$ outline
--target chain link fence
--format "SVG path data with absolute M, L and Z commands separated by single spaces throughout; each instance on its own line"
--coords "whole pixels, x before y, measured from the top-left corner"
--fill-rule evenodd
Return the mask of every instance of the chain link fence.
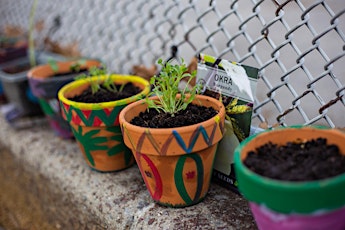
M 178 49 L 178 55 L 187 61 L 200 52 L 260 68 L 260 73 L 253 117 L 253 126 L 265 122 L 270 125 L 319 124 L 334 127 L 345 127 L 345 4 L 343 0 L 213 0 L 209 1 L 193 0 L 171 0 L 167 1 L 151 0 L 137 0 L 133 1 L 117 0 L 58 0 L 39 0 L 35 17 L 35 21 L 45 20 L 43 29 L 35 34 L 40 48 L 44 37 L 48 36 L 54 41 L 58 41 L 62 44 L 77 43 L 82 56 L 99 58 L 106 63 L 109 69 L 121 73 L 130 73 L 133 65 L 143 64 L 150 67 L 159 58 L 169 58 L 171 47 L 175 45 Z M 29 16 L 32 0 L 0 0 L 0 28 L 9 25 L 16 25 L 26 29 L 29 23 Z M 52 30 L 58 16 L 61 20 L 61 24 L 57 30 Z

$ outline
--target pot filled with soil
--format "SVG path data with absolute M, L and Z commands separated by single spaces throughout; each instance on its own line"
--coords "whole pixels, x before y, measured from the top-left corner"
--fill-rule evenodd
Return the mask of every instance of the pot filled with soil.
M 162 64 L 163 68 L 159 77 L 155 76 L 150 80 L 153 87 L 152 94 L 157 95 L 131 104 L 122 110 L 119 121 L 121 125 L 125 144 L 131 149 L 137 163 L 146 186 L 153 200 L 162 205 L 172 207 L 184 207 L 198 203 L 206 196 L 210 183 L 214 158 L 218 143 L 223 136 L 224 129 L 225 109 L 220 101 L 208 96 L 198 95 L 193 91 L 181 90 L 180 95 L 176 87 L 181 79 L 190 75 L 183 74 L 186 70 L 185 65 L 179 66 L 168 63 Z
M 345 229 L 345 133 L 338 130 L 315 126 L 298 126 L 294 127 L 279 128 L 249 137 L 236 148 L 235 155 L 235 169 L 238 181 L 239 190 L 249 202 L 253 214 L 259 229 L 277 229 L 281 230 L 288 229 Z
M 28 72 L 28 81 L 32 92 L 38 99 L 41 107 L 51 127 L 58 136 L 64 138 L 69 138 L 73 137 L 71 129 L 67 121 L 62 118 L 59 104 L 57 96 L 59 89 L 66 84 L 74 80 L 77 75 L 87 72 L 92 67 L 96 67 L 102 64 L 96 60 L 82 60 L 80 61 L 71 61 L 55 62 L 48 64 L 40 65 L 33 68 Z
M 62 116 L 69 122 L 73 133 L 85 158 L 88 165 L 93 169 L 104 172 L 108 172 L 122 170 L 134 164 L 134 158 L 130 151 L 124 144 L 118 118 L 119 113 L 125 106 L 146 96 L 150 90 L 150 86 L 149 82 L 139 77 L 123 75 L 112 74 L 110 75 L 100 75 L 74 81 L 67 84 L 59 90 L 58 95 L 62 112 Z

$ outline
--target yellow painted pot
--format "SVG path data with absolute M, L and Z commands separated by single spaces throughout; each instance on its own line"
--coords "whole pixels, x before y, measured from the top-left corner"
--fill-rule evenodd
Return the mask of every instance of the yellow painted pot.
M 119 124 L 119 113 L 125 106 L 146 96 L 150 90 L 150 86 L 149 82 L 140 77 L 123 75 L 110 75 L 115 84 L 123 84 L 130 82 L 141 89 L 140 93 L 131 97 L 115 101 L 99 103 L 82 103 L 69 100 L 71 98 L 82 93 L 90 84 L 88 80 L 80 80 L 74 81 L 66 85 L 59 91 L 58 96 L 62 112 L 62 116 L 68 121 L 72 128 L 73 133 L 88 164 L 93 169 L 104 172 L 116 171 L 124 169 L 134 164 L 134 159 L 129 149 L 124 145 L 121 130 Z M 103 81 L 106 76 L 91 77 L 91 81 Z

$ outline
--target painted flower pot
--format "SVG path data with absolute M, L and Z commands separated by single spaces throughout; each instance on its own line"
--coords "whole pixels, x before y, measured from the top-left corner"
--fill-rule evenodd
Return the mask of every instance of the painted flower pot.
M 125 106 L 146 96 L 150 90 L 150 86 L 149 82 L 137 76 L 111 75 L 111 79 L 117 84 L 123 84 L 131 82 L 142 90 L 139 94 L 120 100 L 101 103 L 82 103 L 68 100 L 74 96 L 81 94 L 84 90 L 88 88 L 90 84 L 88 80 L 78 80 L 67 84 L 59 90 L 58 95 L 63 118 L 67 120 L 71 126 L 72 131 L 89 166 L 97 171 L 108 172 L 122 170 L 134 164 L 134 159 L 129 149 L 124 145 L 121 130 L 119 124 L 119 113 Z M 91 77 L 91 81 L 95 81 L 104 80 L 106 76 Z
M 59 136 L 63 138 L 69 138 L 73 137 L 73 135 L 70 126 L 66 120 L 62 118 L 59 104 L 57 96 L 59 89 L 66 84 L 74 80 L 74 79 L 79 73 L 71 74 L 70 66 L 76 63 L 75 61 L 66 61 L 62 62 L 57 62 L 57 72 L 54 72 L 49 64 L 42 65 L 32 68 L 28 73 L 28 81 L 32 92 L 38 99 L 41 107 L 51 127 L 55 132 Z M 98 61 L 94 60 L 87 60 L 82 66 L 81 64 L 81 69 L 88 69 L 94 66 L 99 66 L 102 64 Z
M 345 229 L 345 174 L 321 180 L 302 182 L 291 182 L 272 179 L 258 175 L 252 171 L 243 164 L 243 160 L 247 157 L 247 153 L 270 141 L 275 144 L 284 145 L 288 142 L 295 141 L 298 139 L 305 140 L 315 139 L 320 137 L 326 138 L 328 144 L 336 144 L 339 148 L 341 153 L 345 155 L 345 133 L 338 130 L 319 127 L 305 127 L 294 127 L 282 128 L 257 134 L 243 141 L 235 150 L 235 169 L 238 181 L 238 186 L 240 191 L 249 202 L 253 214 L 259 229 L 279 230 L 326 229 L 338 230 Z
M 212 107 L 219 112 L 216 116 L 204 122 L 193 125 L 183 127 L 163 129 L 159 128 L 145 128 L 133 125 L 129 122 L 141 112 L 147 110 L 147 105 L 144 100 L 136 102 L 124 108 L 120 115 L 120 122 L 123 134 L 125 144 L 131 149 L 146 185 L 154 201 L 165 206 L 174 207 L 183 207 L 192 205 L 201 201 L 207 193 L 209 188 L 212 172 L 214 158 L 218 143 L 223 136 L 224 128 L 225 110 L 223 104 L 214 98 L 198 95 L 193 103 L 199 103 L 207 107 Z M 151 99 L 155 100 L 155 96 Z

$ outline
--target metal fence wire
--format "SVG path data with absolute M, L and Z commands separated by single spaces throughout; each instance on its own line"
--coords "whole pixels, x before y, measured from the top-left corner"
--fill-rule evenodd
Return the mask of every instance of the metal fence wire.
M 44 20 L 44 28 L 35 34 L 37 41 L 49 33 L 52 40 L 65 44 L 77 42 L 82 56 L 101 58 L 111 70 L 121 73 L 129 73 L 133 65 L 142 64 L 150 67 L 159 58 L 169 58 L 171 47 L 175 45 L 178 49 L 178 54 L 187 61 L 200 52 L 259 68 L 260 74 L 257 90 L 252 125 L 266 122 L 270 125 L 319 124 L 334 127 L 345 127 L 345 34 L 345 1 L 341 0 L 213 0 L 209 1 L 195 0 L 135 0 L 131 1 L 119 0 L 104 0 L 100 1 L 88 0 L 43 0 L 39 0 L 34 21 Z M 0 0 L 0 28 L 9 25 L 16 25 L 26 29 L 29 23 L 29 16 L 32 0 Z M 57 17 L 61 18 L 61 25 L 56 31 L 50 32 Z

